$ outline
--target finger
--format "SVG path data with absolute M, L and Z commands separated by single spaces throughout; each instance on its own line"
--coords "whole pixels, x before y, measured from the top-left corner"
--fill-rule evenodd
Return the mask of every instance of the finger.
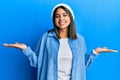
M 4 43 L 3 46 L 8 46 L 8 44 Z
M 10 47 L 14 47 L 14 44 L 5 44 L 7 43 L 3 44 L 3 46 Z
M 109 50 L 112 52 L 118 52 L 118 50 Z
M 17 41 L 15 44 L 19 44 Z

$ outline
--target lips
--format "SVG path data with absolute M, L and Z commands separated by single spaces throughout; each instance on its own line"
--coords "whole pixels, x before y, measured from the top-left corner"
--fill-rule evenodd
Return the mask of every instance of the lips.
M 64 25 L 66 23 L 64 22 L 59 22 L 59 25 Z

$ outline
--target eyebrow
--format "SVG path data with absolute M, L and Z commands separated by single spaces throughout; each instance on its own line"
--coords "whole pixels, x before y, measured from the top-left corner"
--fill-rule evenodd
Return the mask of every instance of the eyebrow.
M 61 13 L 64 14 L 69 14 L 67 13 Z M 60 15 L 56 13 L 55 15 Z

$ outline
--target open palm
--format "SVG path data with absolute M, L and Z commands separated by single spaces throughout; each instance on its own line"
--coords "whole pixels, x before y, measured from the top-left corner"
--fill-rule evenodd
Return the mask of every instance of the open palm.
M 13 48 L 17 48 L 22 50 L 28 47 L 25 45 L 26 44 L 16 42 L 15 44 L 10 44 L 4 43 L 3 45 L 7 47 Z
M 99 53 L 106 52 L 119 52 L 116 50 L 109 49 L 106 47 L 102 48 L 97 48 L 96 47 L 95 52 L 99 54 Z

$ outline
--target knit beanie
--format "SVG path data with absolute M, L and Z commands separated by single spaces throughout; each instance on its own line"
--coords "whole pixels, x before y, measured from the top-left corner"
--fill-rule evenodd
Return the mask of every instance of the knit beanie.
M 61 3 L 57 4 L 52 10 L 52 11 L 51 15 L 53 19 L 53 13 L 56 8 L 60 6 L 62 6 L 68 9 L 72 15 L 73 17 L 73 21 L 75 19 L 74 14 L 71 8 L 71 7 L 64 3 Z

